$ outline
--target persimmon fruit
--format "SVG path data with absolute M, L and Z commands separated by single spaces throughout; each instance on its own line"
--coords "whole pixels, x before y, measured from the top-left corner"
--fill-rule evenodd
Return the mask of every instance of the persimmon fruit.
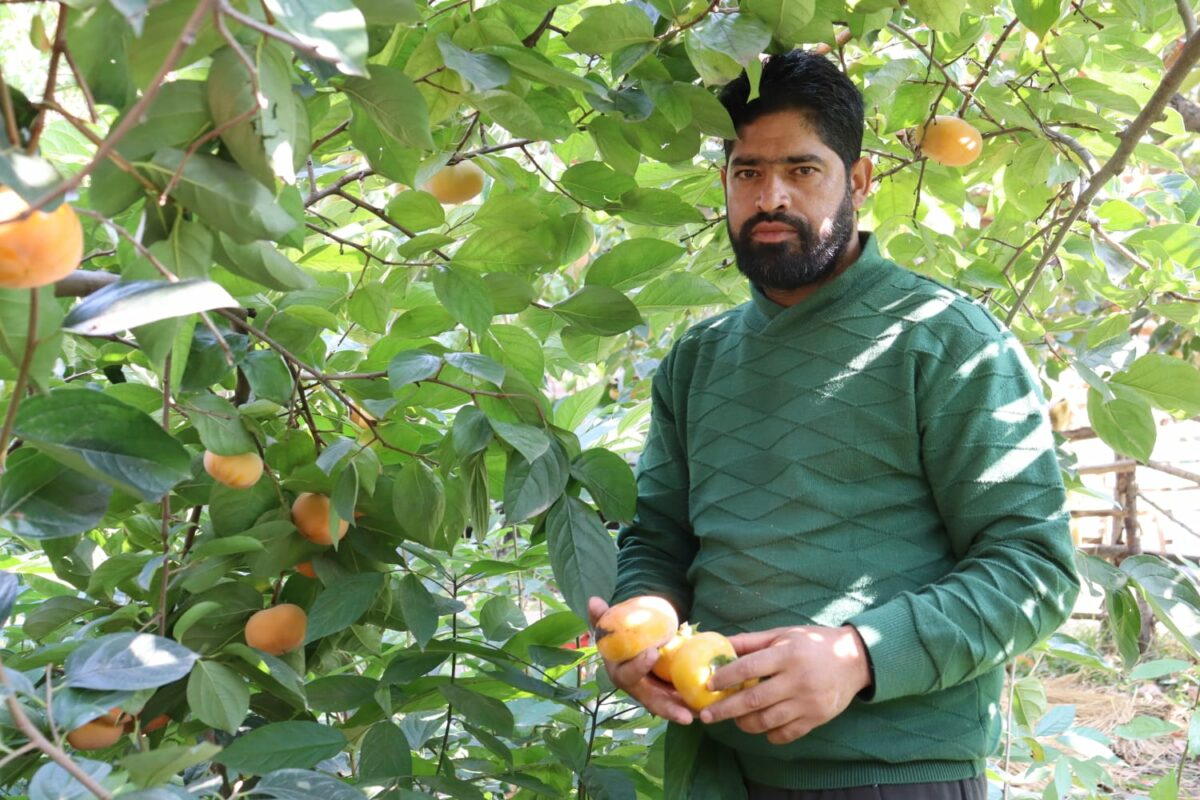
M 278 656 L 295 649 L 304 643 L 307 625 L 307 614 L 298 606 L 287 602 L 257 612 L 250 617 L 245 627 L 245 640 L 248 645 L 274 656 Z
M 978 158 L 982 151 L 982 135 L 973 125 L 958 117 L 947 115 L 939 115 L 929 122 L 917 128 L 915 134 L 915 141 L 920 147 L 921 153 L 937 163 L 953 167 L 965 166 Z
M 693 634 L 680 644 L 671 657 L 671 682 L 689 707 L 695 711 L 699 711 L 717 701 L 733 694 L 751 684 L 745 684 L 717 691 L 707 688 L 707 681 L 718 668 L 737 659 L 736 652 L 731 642 L 719 632 L 706 631 Z
M 679 625 L 677 614 L 673 606 L 661 597 L 647 595 L 632 598 L 612 606 L 601 616 L 596 625 L 596 645 L 602 656 L 610 661 L 619 662 L 627 661 L 646 649 L 659 647 L 671 640 Z
M 206 472 L 217 482 L 234 489 L 246 489 L 254 486 L 262 476 L 264 468 L 262 459 L 257 452 L 250 452 L 228 456 L 205 451 L 203 461 Z
M 431 178 L 424 188 L 440 202 L 448 205 L 459 204 L 474 198 L 482 191 L 484 183 L 484 172 L 470 160 L 465 160 L 441 169 Z
M 104 749 L 113 745 L 124 735 L 125 729 L 121 717 L 120 708 L 114 708 L 107 713 L 67 733 L 67 740 L 75 749 L 87 751 Z
M 652 668 L 652 672 L 661 679 L 668 682 L 672 682 L 671 670 L 675 654 L 682 645 L 695 634 L 695 630 L 688 623 L 681 625 L 673 637 L 665 644 L 658 648 L 659 656 Z
M 320 494 L 305 492 L 297 496 L 291 508 L 292 520 L 300 534 L 307 540 L 320 545 L 331 545 L 334 540 L 330 530 L 331 503 L 329 497 Z M 336 539 L 339 540 L 345 536 L 349 526 L 348 520 L 339 519 Z
M 35 288 L 53 283 L 65 277 L 77 268 L 83 255 L 83 230 L 76 213 L 70 205 L 62 203 L 52 212 L 36 211 L 24 219 L 15 219 L 28 210 L 29 204 L 15 192 L 7 187 L 0 187 L 0 288 L 14 289 Z
M 315 570 L 311 561 L 305 561 L 307 562 L 302 562 L 295 565 L 295 570 L 297 573 L 309 578 L 317 578 Z

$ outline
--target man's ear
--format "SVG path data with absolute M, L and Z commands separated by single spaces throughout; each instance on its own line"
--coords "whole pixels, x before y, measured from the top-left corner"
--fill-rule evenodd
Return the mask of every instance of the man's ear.
M 850 167 L 849 176 L 853 209 L 857 211 L 864 203 L 871 189 L 871 182 L 873 171 L 873 164 L 869 158 L 864 156 L 856 160 Z

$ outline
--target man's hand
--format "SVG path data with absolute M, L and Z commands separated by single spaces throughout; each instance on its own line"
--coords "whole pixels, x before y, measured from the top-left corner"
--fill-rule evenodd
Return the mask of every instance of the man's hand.
M 676 690 L 669 684 L 657 678 L 651 671 L 658 657 L 657 649 L 652 647 L 643 651 L 630 660 L 620 663 L 604 660 L 605 668 L 614 686 L 626 692 L 653 714 L 684 725 L 692 724 L 693 715 Z M 599 619 L 609 607 L 602 598 L 592 597 L 589 601 L 588 609 L 591 625 L 594 629 Z
M 753 734 L 764 733 L 773 744 L 785 744 L 801 737 L 840 714 L 861 690 L 872 685 L 866 649 L 857 631 L 851 626 L 831 628 L 809 626 L 779 628 L 729 637 L 739 657 L 736 661 L 715 671 L 708 682 L 711 689 L 718 690 L 738 685 L 752 678 L 761 679 L 758 684 L 717 702 L 700 712 L 704 723 L 733 718 L 741 730 Z

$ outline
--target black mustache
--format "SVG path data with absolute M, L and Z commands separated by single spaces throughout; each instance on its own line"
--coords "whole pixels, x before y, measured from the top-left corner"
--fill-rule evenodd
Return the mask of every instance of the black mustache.
M 760 213 L 751 218 L 744 223 L 742 229 L 742 236 L 748 236 L 753 227 L 761 223 L 777 223 L 786 225 L 794 229 L 802 235 L 808 237 L 811 233 L 811 228 L 804 220 L 781 213 Z

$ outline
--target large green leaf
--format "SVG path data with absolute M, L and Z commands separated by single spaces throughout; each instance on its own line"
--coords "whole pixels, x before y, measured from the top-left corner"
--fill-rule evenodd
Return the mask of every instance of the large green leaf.
M 439 475 L 423 462 L 414 460 L 404 465 L 395 479 L 392 492 L 393 509 L 397 522 L 407 537 L 431 547 L 435 545 L 446 513 L 446 489 Z
M 643 322 L 635 304 L 620 292 L 607 286 L 586 286 L 566 299 L 551 307 L 551 311 L 569 324 L 583 331 L 603 336 L 619 334 Z
M 9 457 L 6 470 L 0 477 L 0 525 L 18 536 L 30 539 L 44 539 L 64 537 L 88 531 L 98 525 L 107 510 L 111 494 L 111 486 L 72 470 L 43 453 L 32 448 L 22 448 Z
M 665 271 L 686 252 L 684 248 L 670 242 L 652 238 L 636 238 L 622 241 L 594 261 L 586 273 L 585 280 L 588 285 L 606 286 L 622 291 L 638 287 Z
M 250 242 L 242 245 L 225 234 L 217 237 L 214 249 L 214 258 L 219 264 L 235 274 L 268 288 L 283 291 L 312 288 L 316 282 L 309 274 L 296 265 L 276 248 L 264 242 Z
M 426 103 L 411 80 L 400 70 L 373 64 L 370 78 L 355 77 L 346 80 L 342 88 L 350 98 L 356 115 L 362 114 L 377 126 L 386 137 L 402 145 L 426 150 L 433 149 Z
M 568 462 L 560 446 L 553 442 L 550 447 L 531 463 L 517 452 L 512 453 L 505 475 L 504 492 L 504 509 L 507 520 L 511 523 L 519 523 L 541 513 L 551 506 L 563 492 L 569 479 Z
M 344 734 L 330 726 L 304 721 L 289 721 L 272 723 L 252 730 L 238 737 L 216 757 L 216 761 L 242 773 L 251 774 L 263 774 L 276 770 L 291 768 L 308 768 L 339 753 L 348 744 Z
M 38 386 L 46 386 L 62 344 L 62 334 L 58 331 L 64 314 L 54 299 L 52 287 L 48 286 L 32 291 L 28 290 L 0 289 L 0 373 L 0 378 L 7 380 L 14 378 L 25 354 L 32 304 L 36 296 L 37 312 L 34 349 L 29 372 L 31 381 Z
M 187 159 L 172 194 L 182 205 L 198 214 L 202 220 L 239 243 L 247 243 L 257 239 L 279 240 L 296 228 L 298 223 L 276 200 L 272 193 L 254 178 L 235 165 L 197 152 Z M 178 171 L 185 158 L 184 151 L 168 148 L 157 151 L 151 163 L 140 162 L 163 185 Z
M 341 72 L 348 75 L 365 75 L 368 44 L 366 21 L 361 11 L 349 0 L 265 0 L 265 6 L 280 24 L 302 42 L 314 49 L 318 57 L 329 61 Z
M 783 42 L 790 44 L 803 42 L 806 31 L 806 27 L 813 17 L 816 5 L 815 0 L 742 0 L 740 7 L 744 12 L 757 18 L 769 26 L 774 37 Z
M 581 22 L 572 29 L 566 38 L 566 43 L 578 52 L 595 55 L 609 53 L 617 49 L 653 40 L 654 32 L 651 20 L 643 10 L 632 4 L 613 4 L 601 6 L 594 6 L 583 10 Z
M 1087 397 L 1088 419 L 1102 440 L 1118 452 L 1144 462 L 1149 459 L 1155 444 L 1157 433 L 1149 404 L 1141 397 L 1128 392 L 1106 401 L 1095 388 L 1089 388 Z
M 305 642 L 309 643 L 345 629 L 362 617 L 375 600 L 384 584 L 384 576 L 379 573 L 364 573 L 347 576 L 338 580 L 336 586 L 324 589 L 310 608 Z
M 69 468 L 146 501 L 155 501 L 190 473 L 190 459 L 186 450 L 147 415 L 102 393 L 88 390 L 58 389 L 47 395 L 25 399 L 19 408 L 14 429 L 21 438 Z
M 197 719 L 215 728 L 235 735 L 248 712 L 250 704 L 250 694 L 245 680 L 230 668 L 216 662 L 202 660 L 196 663 L 188 679 L 187 693 L 189 710 Z
M 632 520 L 636 505 L 637 489 L 633 471 L 621 457 L 609 450 L 598 448 L 584 451 L 571 465 L 571 475 L 585 486 L 606 519 L 627 522 Z
M 102 288 L 75 306 L 63 321 L 63 329 L 69 332 L 93 336 L 108 336 L 157 321 L 215 309 L 238 307 L 238 303 L 224 288 L 212 281 L 192 279 L 173 282 L 162 280 L 140 281 L 120 281 Z
M 1013 6 L 1019 20 L 1039 37 L 1043 37 L 1058 20 L 1061 14 L 1062 0 L 1013 0 Z
M 1181 359 L 1158 353 L 1149 353 L 1136 360 L 1129 368 L 1113 376 L 1112 381 L 1132 388 L 1154 405 L 1168 412 L 1182 416 L 1192 416 L 1200 414 L 1200 370 Z
M 66 661 L 65 668 L 67 685 L 75 688 L 102 690 L 134 690 L 156 688 L 186 676 L 198 658 L 197 654 L 176 642 L 153 634 L 127 632 L 110 634 L 84 644 L 73 651 Z
M 616 584 L 616 547 L 613 537 L 602 525 L 595 511 L 576 498 L 563 496 L 550 510 L 545 519 L 552 566 L 558 586 L 570 608 L 583 619 L 588 619 L 587 608 L 588 597 L 596 596 L 607 600 L 611 598 Z

